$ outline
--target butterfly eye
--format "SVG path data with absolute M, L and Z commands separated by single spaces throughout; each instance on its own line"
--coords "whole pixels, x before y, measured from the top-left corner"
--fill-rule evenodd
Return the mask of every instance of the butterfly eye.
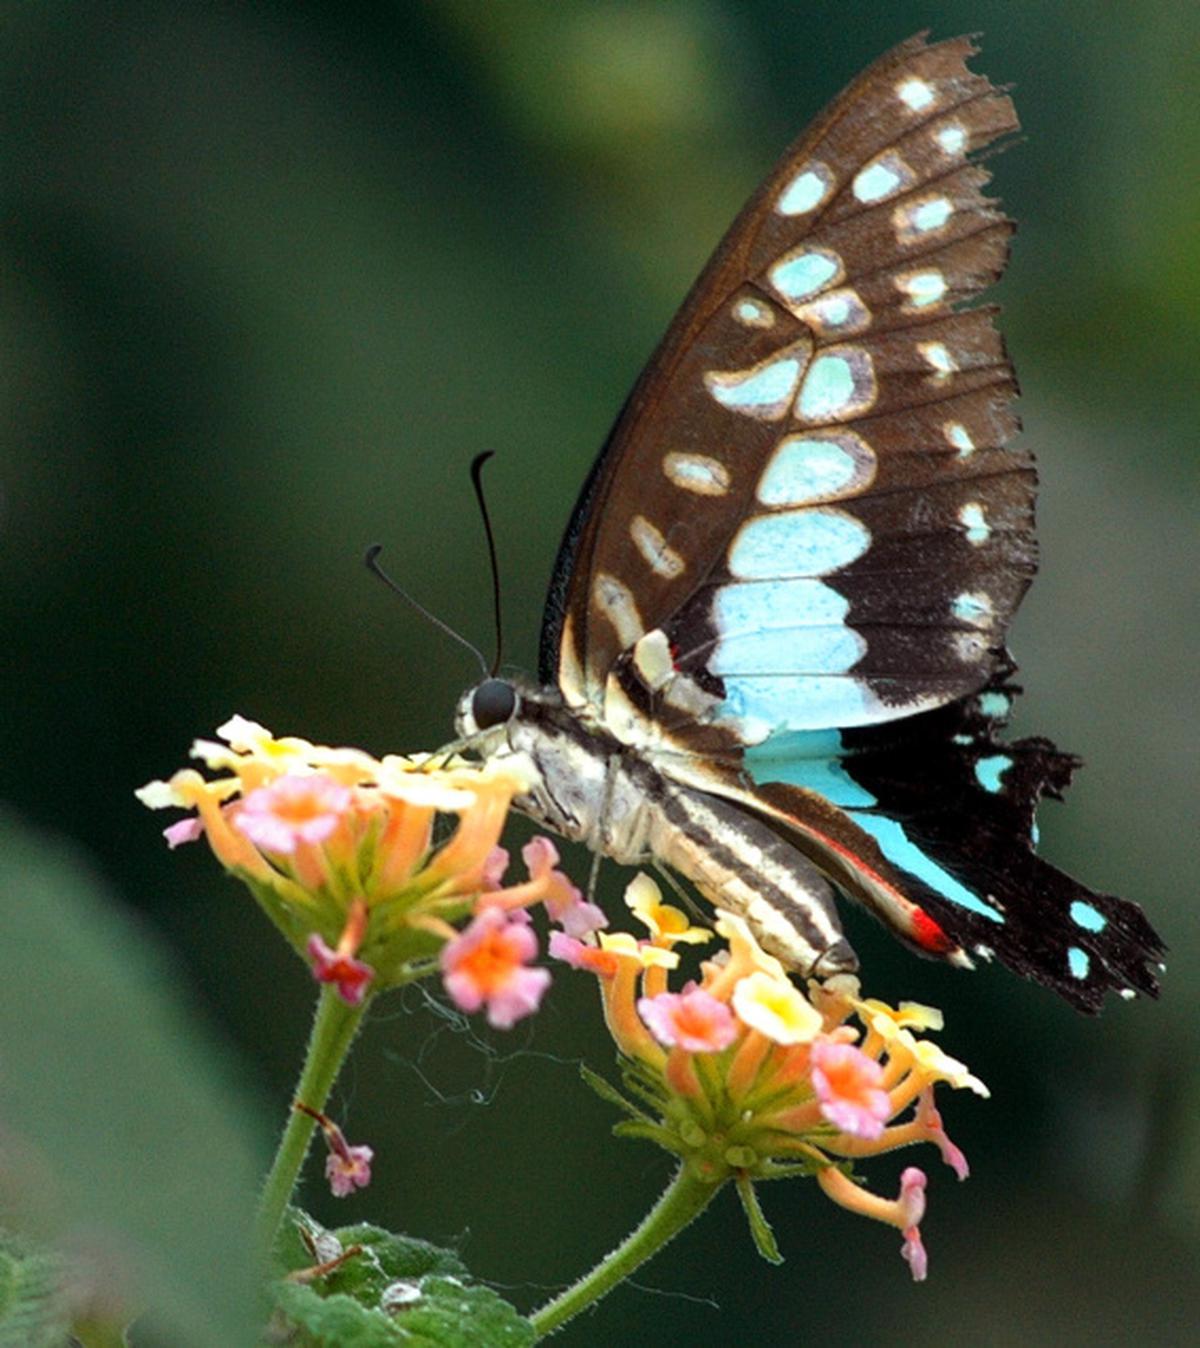
M 472 716 L 478 729 L 484 730 L 508 721 L 516 710 L 517 696 L 513 685 L 505 680 L 489 677 L 474 690 L 471 706 Z

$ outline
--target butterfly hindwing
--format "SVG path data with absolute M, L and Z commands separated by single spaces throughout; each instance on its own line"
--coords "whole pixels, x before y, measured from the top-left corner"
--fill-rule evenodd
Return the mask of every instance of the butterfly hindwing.
M 908 720 L 838 733 L 776 736 L 745 755 L 744 768 L 752 788 L 751 803 L 811 855 L 825 857 L 839 873 L 842 886 L 874 910 L 907 942 L 927 955 L 998 958 L 1009 967 L 1054 989 L 1082 1011 L 1098 1012 L 1107 992 L 1157 994 L 1155 970 L 1165 949 L 1140 909 L 1127 901 L 1090 890 L 1036 856 L 1036 808 L 1042 797 L 1060 798 L 1079 762 L 1042 737 L 1004 743 L 999 736 L 1017 689 L 1004 680 L 1004 671 L 981 693 Z

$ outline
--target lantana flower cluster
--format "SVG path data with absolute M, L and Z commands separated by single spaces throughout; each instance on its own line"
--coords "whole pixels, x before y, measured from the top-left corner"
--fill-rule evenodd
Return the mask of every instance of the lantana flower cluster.
M 546 838 L 535 838 L 522 850 L 528 879 L 505 886 L 509 854 L 497 844 L 513 799 L 530 785 L 530 764 L 518 755 L 480 765 L 445 756 L 375 757 L 354 748 L 328 748 L 296 737 L 276 738 L 262 726 L 237 715 L 218 729 L 219 741 L 197 740 L 191 751 L 215 776 L 188 767 L 138 790 L 138 798 L 150 808 L 177 807 L 195 812 L 164 830 L 171 847 L 203 837 L 224 867 L 247 884 L 264 910 L 322 982 L 332 985 L 344 1001 L 355 1006 L 382 989 L 441 971 L 450 995 L 464 1011 L 486 1010 L 490 1023 L 503 1029 L 537 1008 L 551 975 L 531 965 L 539 950 L 527 909 L 540 902 L 563 928 L 580 937 L 605 925 L 603 913 L 586 902 L 558 868 L 558 853 Z
M 898 1197 L 889 1200 L 871 1192 L 853 1175 L 852 1162 L 923 1142 L 932 1143 L 961 1180 L 969 1173 L 965 1157 L 947 1136 L 933 1098 L 938 1082 L 986 1095 L 986 1087 L 962 1065 L 921 1034 L 942 1028 L 940 1012 L 907 1002 L 897 1009 L 860 997 L 857 979 L 844 976 L 799 991 L 777 959 L 762 950 L 741 918 L 721 912 L 715 927 L 729 947 L 700 964 L 700 976 L 674 991 L 669 983 L 680 962 L 678 946 L 710 940 L 712 933 L 692 926 L 682 911 L 664 903 L 654 881 L 642 875 L 628 888 L 626 901 L 650 934 L 643 940 L 623 932 L 578 938 L 561 931 L 551 936 L 550 953 L 598 977 L 606 1022 L 620 1052 L 623 1078 L 630 1099 L 617 1097 L 630 1117 L 618 1131 L 655 1141 L 713 1184 L 735 1179 L 762 1251 L 773 1256 L 773 1243 L 754 1196 L 752 1182 L 798 1174 L 814 1175 L 827 1196 L 852 1211 L 891 1224 L 903 1233 L 902 1252 L 916 1280 L 926 1276 L 927 1260 L 919 1229 L 924 1211 L 926 1176 L 917 1166 L 903 1170 Z

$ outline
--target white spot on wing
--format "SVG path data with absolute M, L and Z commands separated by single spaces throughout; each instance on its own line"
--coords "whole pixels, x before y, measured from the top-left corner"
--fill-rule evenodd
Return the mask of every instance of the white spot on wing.
M 870 532 L 858 519 L 842 511 L 829 508 L 810 508 L 786 511 L 755 517 L 743 524 L 729 549 L 728 562 L 730 572 L 739 579 L 752 580 L 826 575 L 849 564 L 865 553 L 870 544 Z
M 977 547 L 985 543 L 991 534 L 991 527 L 987 522 L 983 506 L 978 502 L 969 502 L 961 507 L 958 513 L 959 522 L 963 525 L 968 542 Z
M 635 667 L 651 691 L 658 691 L 673 678 L 675 673 L 667 637 L 661 629 L 655 629 L 640 638 L 634 646 L 633 659 Z
M 778 213 L 787 216 L 804 214 L 813 210 L 827 199 L 831 192 L 834 184 L 833 176 L 826 165 L 818 161 L 812 161 L 804 166 L 792 179 L 780 195 L 775 208 Z
M 940 302 L 945 295 L 947 288 L 946 280 L 942 272 L 934 267 L 920 271 L 901 274 L 894 278 L 895 284 L 909 298 L 908 308 L 923 308 Z
M 767 506 L 795 506 L 841 497 L 861 491 L 873 481 L 877 466 L 875 454 L 861 436 L 849 431 L 789 435 L 781 440 L 759 481 L 757 492 L 758 500 Z
M 668 579 L 676 578 L 685 572 L 686 566 L 681 556 L 667 545 L 665 538 L 659 529 L 643 515 L 637 514 L 630 522 L 629 531 L 632 540 L 646 562 L 656 574 Z
M 988 652 L 988 643 L 986 639 L 975 632 L 965 631 L 955 631 L 952 637 L 952 645 L 956 655 L 963 664 L 970 665 L 975 665 L 981 662 Z
M 792 579 L 723 586 L 717 593 L 712 616 L 719 640 L 708 661 L 710 671 L 723 676 L 847 673 L 868 649 L 864 638 L 844 624 L 850 602 L 831 588 L 815 579 Z
M 845 276 L 842 261 L 836 253 L 826 249 L 805 248 L 785 255 L 771 267 L 768 274 L 771 284 L 785 301 L 805 300 Z
M 827 293 L 808 303 L 793 309 L 794 314 L 821 336 L 829 331 L 850 335 L 862 331 L 870 325 L 871 313 L 856 291 L 851 288 L 844 288 Z
M 663 472 L 675 486 L 698 495 L 709 496 L 720 496 L 726 494 L 730 485 L 730 471 L 719 461 L 709 456 L 675 451 L 669 451 L 662 459 Z
M 564 620 L 560 648 L 558 682 L 568 705 L 574 707 L 585 706 L 588 700 L 586 681 L 576 639 L 573 615 L 568 613 Z
M 756 298 L 746 297 L 736 300 L 732 310 L 734 318 L 745 326 L 762 329 L 771 328 L 775 322 L 775 314 L 766 304 Z
M 950 122 L 936 130 L 933 138 L 940 151 L 946 155 L 955 156 L 962 154 L 966 148 L 967 140 L 967 134 L 965 128 L 957 122 Z
M 845 420 L 869 408 L 876 398 L 876 388 L 874 370 L 870 355 L 863 349 L 852 346 L 830 347 L 813 361 L 805 377 L 797 402 L 797 416 L 812 422 Z
M 907 107 L 914 111 L 921 111 L 932 105 L 935 101 L 934 91 L 926 81 L 914 76 L 907 79 L 900 83 L 896 89 L 897 96 Z
M 915 180 L 913 172 L 902 158 L 893 151 L 888 151 L 862 169 L 853 180 L 852 190 L 855 197 L 861 202 L 869 205 L 887 199 L 913 184 Z
M 904 202 L 897 206 L 893 212 L 892 221 L 898 242 L 905 246 L 934 236 L 946 226 L 952 217 L 954 210 L 953 203 L 944 194 L 916 202 Z
M 934 372 L 934 378 L 940 381 L 945 379 L 959 368 L 945 344 L 941 342 L 924 342 L 916 344 L 918 351 Z
M 737 727 L 739 735 L 747 744 L 760 743 L 779 730 L 823 729 L 869 724 L 912 713 L 913 708 L 894 709 L 882 703 L 865 683 L 852 675 L 819 675 L 750 676 L 731 676 L 725 680 L 726 696 L 713 718 L 718 722 L 733 722 Z
M 951 606 L 952 612 L 957 619 L 972 626 L 981 628 L 990 626 L 994 619 L 994 610 L 990 597 L 980 592 L 962 592 L 955 597 Z
M 627 586 L 609 573 L 598 572 L 593 582 L 593 598 L 597 607 L 610 622 L 621 645 L 626 648 L 633 646 L 643 633 L 644 625 L 632 593 Z
M 777 420 L 785 414 L 798 385 L 810 344 L 806 342 L 793 344 L 774 356 L 746 370 L 734 371 L 710 371 L 705 373 L 704 381 L 712 396 L 717 402 L 733 411 L 762 420 Z
M 953 421 L 943 423 L 942 430 L 947 442 L 958 451 L 960 457 L 967 457 L 977 448 L 966 428 L 961 422 Z

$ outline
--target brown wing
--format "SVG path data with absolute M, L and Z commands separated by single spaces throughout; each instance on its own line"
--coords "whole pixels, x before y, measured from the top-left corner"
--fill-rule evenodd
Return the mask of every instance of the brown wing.
M 772 728 L 866 724 L 941 704 L 983 685 L 996 664 L 1005 629 L 1035 568 L 1032 514 L 1035 481 L 1029 457 L 1003 448 L 1018 426 L 1008 406 L 1017 388 L 989 309 L 957 309 L 1001 274 L 1013 226 L 981 192 L 989 176 L 970 156 L 1018 127 L 1010 100 L 965 64 L 976 49 L 966 37 L 930 45 L 916 36 L 866 70 L 791 147 L 723 239 L 631 395 L 580 498 L 559 555 L 543 632 L 543 678 L 558 681 L 569 703 L 602 711 L 616 689 L 704 747 L 699 723 L 728 724 L 739 739 L 760 738 Z

